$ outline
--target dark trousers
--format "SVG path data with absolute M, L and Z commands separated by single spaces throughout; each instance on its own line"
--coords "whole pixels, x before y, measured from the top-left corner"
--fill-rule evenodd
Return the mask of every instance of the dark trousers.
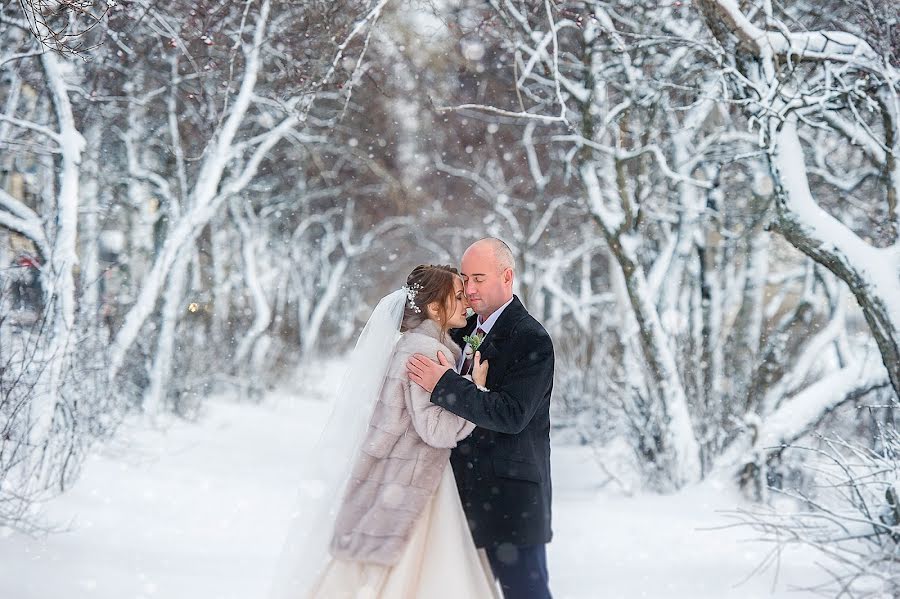
M 499 581 L 504 595 L 504 599 L 551 599 L 549 588 L 549 578 L 546 559 L 546 548 L 544 544 L 528 546 L 519 546 L 505 543 L 492 548 L 485 548 L 494 574 Z

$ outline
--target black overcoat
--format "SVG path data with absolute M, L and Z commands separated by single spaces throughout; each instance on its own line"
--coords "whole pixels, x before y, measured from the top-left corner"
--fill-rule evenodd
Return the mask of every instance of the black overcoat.
M 432 393 L 431 401 L 476 424 L 474 431 L 451 452 L 451 462 L 462 502 L 476 546 L 491 547 L 506 543 L 519 546 L 546 543 L 551 540 L 550 405 L 554 371 L 554 354 L 552 342 L 547 332 L 525 309 L 517 296 L 501 314 L 479 348 L 482 359 L 489 363 L 486 391 L 480 391 L 474 384 L 451 370 L 441 377 Z M 461 338 L 475 330 L 476 319 L 473 315 L 466 328 L 450 332 L 455 342 L 465 345 Z

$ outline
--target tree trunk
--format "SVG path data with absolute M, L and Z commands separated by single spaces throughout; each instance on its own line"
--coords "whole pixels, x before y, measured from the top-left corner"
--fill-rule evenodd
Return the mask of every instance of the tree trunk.
M 660 411 L 664 450 L 662 454 L 667 461 L 666 470 L 676 488 L 701 479 L 700 448 L 692 425 L 686 396 L 669 340 L 666 336 L 662 326 L 642 268 L 635 255 L 638 240 L 631 234 L 618 232 L 621 221 L 616 221 L 615 208 L 593 211 L 623 276 L 629 303 L 638 326 L 638 332 L 644 361 L 649 370 L 648 379 Z M 588 162 L 581 168 L 582 180 L 589 195 L 591 208 L 601 208 L 604 202 L 593 163 Z

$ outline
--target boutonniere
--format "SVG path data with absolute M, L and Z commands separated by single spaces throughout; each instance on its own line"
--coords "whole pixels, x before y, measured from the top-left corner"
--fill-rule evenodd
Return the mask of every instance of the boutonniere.
M 467 343 L 473 353 L 478 350 L 485 337 L 485 335 L 473 334 L 471 335 L 467 335 L 463 337 L 463 341 Z

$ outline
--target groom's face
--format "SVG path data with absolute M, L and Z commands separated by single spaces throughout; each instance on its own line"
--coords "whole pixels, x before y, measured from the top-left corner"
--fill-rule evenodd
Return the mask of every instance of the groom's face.
M 461 268 L 467 298 L 471 307 L 476 313 L 485 318 L 494 312 L 508 300 L 511 287 L 508 280 L 512 275 L 510 269 L 501 270 L 494 251 L 489 247 L 485 248 L 476 245 L 469 248 L 463 256 Z

